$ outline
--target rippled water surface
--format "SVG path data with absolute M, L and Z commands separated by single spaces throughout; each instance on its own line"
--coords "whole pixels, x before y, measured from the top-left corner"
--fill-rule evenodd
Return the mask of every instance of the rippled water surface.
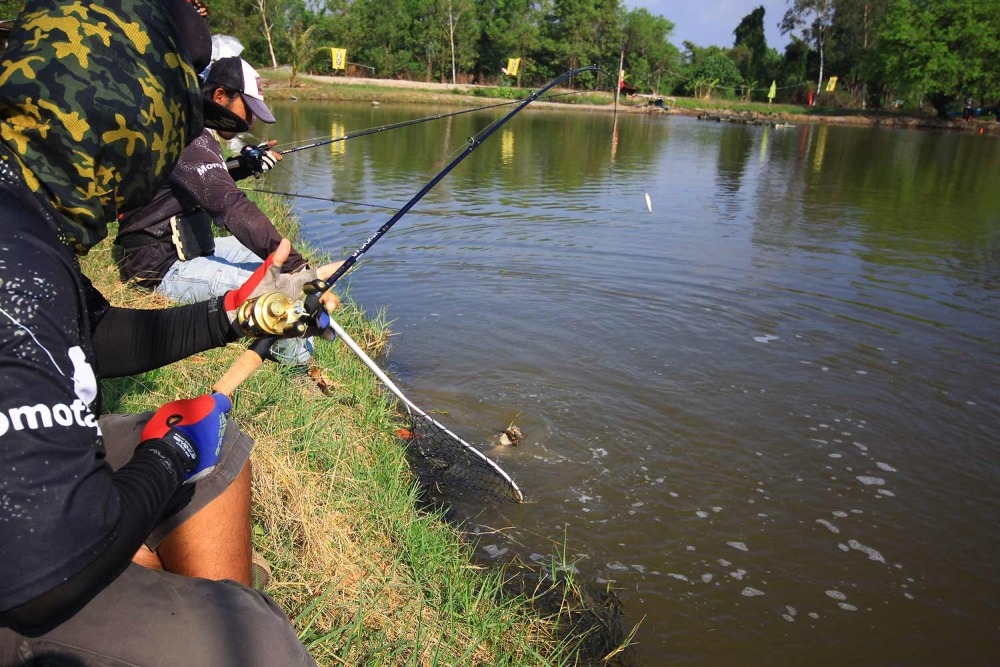
M 1000 361 L 1000 142 L 991 137 L 816 126 L 785 128 L 731 126 L 680 118 L 549 112 L 528 109 L 483 144 L 370 251 L 350 279 L 350 294 L 371 312 L 384 307 L 397 334 L 386 364 L 413 401 L 498 459 L 527 493 L 527 505 L 473 509 L 481 522 L 504 531 L 481 536 L 484 555 L 545 560 L 564 546 L 580 577 L 618 590 L 642 656 L 649 665 L 795 664 L 842 665 L 846 659 L 873 665 L 995 664 L 1000 651 L 998 388 Z M 391 214 L 414 193 L 498 113 L 479 112 L 298 152 L 258 186 L 355 203 L 294 199 L 308 241 L 337 255 L 353 251 Z M 297 103 L 278 106 L 272 135 L 289 145 L 447 110 Z M 514 420 L 527 437 L 520 449 L 488 449 L 497 432 Z

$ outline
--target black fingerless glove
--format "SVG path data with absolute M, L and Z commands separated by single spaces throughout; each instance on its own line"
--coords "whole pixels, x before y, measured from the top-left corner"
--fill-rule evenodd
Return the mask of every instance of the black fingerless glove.
M 248 171 L 256 177 L 258 177 L 273 168 L 276 163 L 275 159 L 270 153 L 266 146 L 243 146 L 237 159 L 240 166 Z

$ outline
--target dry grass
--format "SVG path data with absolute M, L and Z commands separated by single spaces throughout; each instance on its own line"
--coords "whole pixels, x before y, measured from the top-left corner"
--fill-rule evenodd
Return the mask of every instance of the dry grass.
M 504 594 L 503 573 L 471 565 L 471 549 L 441 517 L 417 511 L 417 494 L 395 431 L 399 425 L 394 408 L 369 371 L 343 346 L 317 341 L 317 360 L 334 386 L 325 394 L 307 377 L 290 373 L 288 369 L 267 363 L 235 392 L 233 417 L 257 443 L 252 457 L 254 544 L 273 566 L 268 591 L 288 613 L 303 640 L 320 664 L 411 665 L 564 665 L 566 647 L 552 638 L 552 624 L 532 611 L 523 599 Z M 106 406 L 119 412 L 152 409 L 166 401 L 206 391 L 244 350 L 236 344 L 209 351 L 157 371 L 104 383 Z M 103 242 L 84 260 L 85 271 L 111 303 L 136 308 L 158 308 L 168 305 L 165 300 L 120 282 L 110 241 Z M 386 344 L 385 323 L 368 320 L 348 302 L 338 319 L 373 356 Z

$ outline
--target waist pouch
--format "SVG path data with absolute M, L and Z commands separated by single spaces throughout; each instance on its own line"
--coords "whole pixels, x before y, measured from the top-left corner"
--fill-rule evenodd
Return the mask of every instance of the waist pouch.
M 179 260 L 184 261 L 213 254 L 215 249 L 214 235 L 212 228 L 212 219 L 205 211 L 200 210 L 193 213 L 173 216 L 169 219 L 171 231 L 171 239 Z

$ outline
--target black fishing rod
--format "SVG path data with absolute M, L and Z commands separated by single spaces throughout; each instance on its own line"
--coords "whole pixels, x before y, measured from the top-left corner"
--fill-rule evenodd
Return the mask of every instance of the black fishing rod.
M 470 138 L 466 147 L 357 249 L 325 280 L 318 279 L 306 284 L 308 295 L 303 305 L 308 316 L 324 315 L 319 307 L 321 295 L 331 288 L 380 238 L 441 180 L 499 128 L 541 95 L 567 79 L 585 72 L 595 71 L 605 73 L 596 66 L 591 65 L 569 71 L 557 77 L 540 89 L 532 93 L 507 114 L 489 125 L 477 135 Z
M 524 100 L 512 100 L 503 102 L 452 112 L 423 117 L 351 132 L 337 137 L 325 139 L 285 150 L 274 147 L 282 156 L 288 155 L 299 151 L 331 144 L 342 141 L 418 124 L 474 112 L 498 108 L 515 104 Z M 569 93 L 561 93 L 549 96 L 548 99 L 569 95 L 579 94 L 585 91 L 574 91 Z

